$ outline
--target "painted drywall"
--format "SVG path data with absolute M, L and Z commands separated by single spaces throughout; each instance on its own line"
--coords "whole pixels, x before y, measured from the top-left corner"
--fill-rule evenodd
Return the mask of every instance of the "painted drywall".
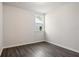
M 4 45 L 3 43 L 4 48 L 16 46 L 21 45 L 33 43 L 37 42 L 44 41 L 44 35 L 43 37 L 44 32 L 35 32 L 34 28 L 35 30 L 35 19 L 34 21 L 35 17 L 34 19 L 35 13 L 31 12 L 27 10 L 22 9 L 14 6 L 3 5 L 3 9 L 4 13 L 3 12 L 4 16 L 3 14 L 4 20 L 4 41 L 3 39 Z
M 0 1 L 0 56 L 2 51 L 2 46 L 3 34 L 3 24 L 2 13 L 2 3 Z
M 79 52 L 79 4 L 67 4 L 69 5 L 65 5 L 58 8 L 57 10 L 53 11 L 52 10 L 46 14 L 45 20 L 45 24 L 46 36 L 46 40 L 51 43 L 65 48 L 72 50 L 76 52 Z

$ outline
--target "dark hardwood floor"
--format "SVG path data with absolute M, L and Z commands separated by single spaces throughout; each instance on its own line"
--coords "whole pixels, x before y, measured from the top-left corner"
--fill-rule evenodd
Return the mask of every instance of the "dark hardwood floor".
M 9 48 L 3 49 L 3 51 L 1 57 L 79 57 L 79 53 L 74 52 L 63 48 L 57 46 L 46 42 L 41 42 L 37 43 L 31 44 L 20 46 Z

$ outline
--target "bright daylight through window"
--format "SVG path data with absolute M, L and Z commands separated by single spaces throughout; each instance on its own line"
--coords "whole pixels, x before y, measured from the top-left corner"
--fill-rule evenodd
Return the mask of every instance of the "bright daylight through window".
M 36 15 L 35 18 L 35 31 L 44 31 L 44 15 Z

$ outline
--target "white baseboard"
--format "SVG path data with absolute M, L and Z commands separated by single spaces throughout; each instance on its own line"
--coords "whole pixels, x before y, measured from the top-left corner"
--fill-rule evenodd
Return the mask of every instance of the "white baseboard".
M 37 41 L 26 43 L 16 44 L 8 46 L 4 46 L 3 48 L 7 48 L 19 46 L 24 45 L 35 43 L 40 42 L 46 41 L 44 40 L 39 40 L 41 41 Z
M 79 51 L 75 49 L 64 46 L 60 44 L 54 43 L 49 41 L 45 41 L 47 42 L 55 45 L 66 49 L 79 53 Z

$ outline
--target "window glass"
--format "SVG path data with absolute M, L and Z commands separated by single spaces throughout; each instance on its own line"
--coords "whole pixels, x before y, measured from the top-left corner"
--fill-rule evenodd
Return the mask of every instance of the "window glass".
M 35 16 L 35 30 L 38 31 L 44 31 L 44 15 L 37 15 L 39 16 Z

